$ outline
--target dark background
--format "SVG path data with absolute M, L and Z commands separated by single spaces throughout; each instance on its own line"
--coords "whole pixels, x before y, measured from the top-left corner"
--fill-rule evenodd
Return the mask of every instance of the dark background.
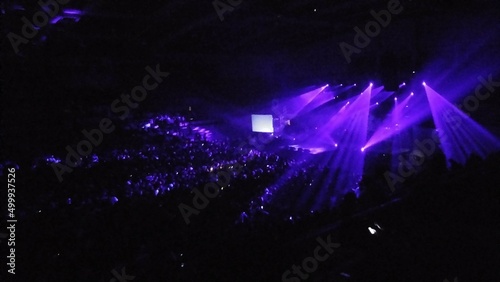
M 82 140 L 81 130 L 95 128 L 103 117 L 111 117 L 120 129 L 123 125 L 109 110 L 111 102 L 141 82 L 147 66 L 160 65 L 162 70 L 172 74 L 133 112 L 134 116 L 156 111 L 174 112 L 184 110 L 190 105 L 201 115 L 209 115 L 211 110 L 226 107 L 238 108 L 268 102 L 275 98 L 289 95 L 306 86 L 342 83 L 365 83 L 392 84 L 417 78 L 411 74 L 430 71 L 434 74 L 449 71 L 471 78 L 492 73 L 499 81 L 500 43 L 500 3 L 494 0 L 466 1 L 400 0 L 404 8 L 381 33 L 348 64 L 339 48 L 340 41 L 352 44 L 355 26 L 362 28 L 372 19 L 369 11 L 386 9 L 388 1 L 283 1 L 243 1 L 235 10 L 224 14 L 224 21 L 220 21 L 211 1 L 74 1 L 59 7 L 83 10 L 80 21 L 65 20 L 39 28 L 39 33 L 15 54 L 7 37 L 9 31 L 21 35 L 22 17 L 30 19 L 40 8 L 35 1 L 2 1 L 1 93 L 0 158 L 20 164 L 19 187 L 25 182 L 33 183 L 25 190 L 38 191 L 37 182 L 27 178 L 29 168 L 35 158 L 48 154 L 65 157 L 65 147 Z M 355 265 L 353 272 L 380 269 L 379 281 L 394 281 L 403 276 L 416 281 L 421 273 L 431 271 L 446 261 L 455 266 L 434 276 L 439 279 L 460 276 L 457 270 L 464 270 L 469 281 L 484 281 L 496 275 L 497 265 L 479 265 L 485 257 L 489 263 L 498 262 L 496 239 L 498 232 L 498 179 L 482 177 L 472 168 L 470 173 L 453 174 L 452 181 L 434 184 L 445 188 L 437 192 L 426 181 L 416 183 L 424 188 L 411 201 L 347 225 L 345 234 L 335 234 L 348 253 L 328 263 L 332 268 L 337 262 Z M 212 260 L 227 242 L 216 234 L 202 232 L 211 225 L 210 215 L 202 215 L 196 229 L 182 229 L 172 237 L 185 239 L 185 245 L 199 245 L 209 259 L 195 257 L 199 267 L 216 276 L 221 266 L 229 266 L 220 273 L 228 273 L 241 262 L 259 265 L 245 254 L 256 245 L 235 245 L 237 257 L 220 255 L 221 261 Z M 102 236 L 98 231 L 114 222 L 118 226 L 141 226 L 145 215 L 154 223 L 144 230 L 134 229 L 140 241 L 158 231 L 165 235 L 173 228 L 155 220 L 159 214 L 168 219 L 169 213 L 141 202 L 142 213 L 134 207 L 124 211 L 109 208 L 99 222 L 92 217 L 81 221 L 81 228 Z M 52 247 L 45 242 L 56 242 L 75 216 L 69 212 L 54 210 L 47 215 L 31 216 L 28 224 L 42 222 L 46 238 L 23 246 Z M 276 259 L 283 258 L 283 249 L 296 251 L 292 246 L 276 246 L 278 240 L 293 242 L 293 238 L 270 237 L 282 230 L 274 225 L 274 232 L 254 234 L 245 230 L 232 230 L 230 234 L 258 242 L 259 250 L 271 250 Z M 472 114 L 486 126 L 498 125 L 499 96 L 495 93 Z M 366 233 L 366 226 L 373 223 L 374 217 L 383 221 L 388 230 L 382 242 Z M 81 257 L 74 260 L 46 258 L 54 268 L 46 271 L 55 274 L 61 267 L 79 265 Z M 118 128 L 96 151 L 127 142 Z M 153 245 L 149 248 L 159 252 L 150 261 L 166 259 L 170 247 L 178 247 L 173 239 L 164 250 Z M 110 265 L 92 261 L 86 267 L 105 273 L 109 276 Z M 286 270 L 301 254 L 280 263 L 276 268 Z M 244 280 L 252 281 L 251 273 L 259 273 L 260 268 L 246 269 Z M 326 216 L 314 226 L 326 226 L 331 220 Z M 448 76 L 447 85 L 461 83 L 459 79 Z M 445 224 L 452 227 L 441 233 L 435 230 Z M 314 247 L 301 245 L 300 250 L 305 254 Z M 479 196 L 475 195 L 476 187 L 487 187 Z M 294 227 L 298 230 L 308 230 L 308 223 Z M 406 259 L 395 263 L 392 254 Z M 48 183 L 56 182 L 51 171 Z M 390 273 L 393 263 L 399 274 Z M 32 236 L 25 231 L 20 240 Z M 496 176 L 495 170 L 481 171 Z M 98 254 L 102 247 L 97 245 L 93 251 Z M 474 271 L 465 271 L 474 262 Z M 370 277 L 361 276 L 361 281 L 369 281 Z M 433 236 L 440 238 L 434 241 L 425 239 Z M 153 270 L 169 272 L 159 266 Z M 75 242 L 63 242 L 70 248 Z M 464 256 L 455 264 L 453 258 Z M 268 265 L 269 271 L 281 275 Z M 139 273 L 139 269 L 131 269 L 130 273 Z M 79 184 L 67 181 L 69 187 Z M 434 250 L 447 256 L 436 256 Z M 24 194 L 35 199 L 39 195 Z M 414 266 L 406 273 L 406 265 Z M 306 241 L 314 242 L 314 235 Z M 50 232 L 57 225 L 57 232 Z
M 360 54 L 353 54 L 351 64 L 347 63 L 339 48 L 339 42 L 353 43 L 355 25 L 363 28 L 372 18 L 369 11 L 386 9 L 388 1 L 263 1 L 244 1 L 232 11 L 224 14 L 224 21 L 220 20 L 210 1 L 104 1 L 71 1 L 65 5 L 59 5 L 61 9 L 79 9 L 84 13 L 78 23 L 68 19 L 44 26 L 28 44 L 21 44 L 19 54 L 14 54 L 7 37 L 3 36 L 2 61 L 3 81 L 2 117 L 3 138 L 9 153 L 16 157 L 53 150 L 73 141 L 72 132 L 78 132 L 85 126 L 70 121 L 106 117 L 111 102 L 140 82 L 145 73 L 144 66 L 160 64 L 162 69 L 172 74 L 140 107 L 139 112 L 157 108 L 184 108 L 186 103 L 203 105 L 205 100 L 238 106 L 267 101 L 308 85 L 324 83 L 348 83 L 372 80 L 387 84 L 393 84 L 410 78 L 412 70 L 425 70 L 429 64 L 439 61 L 441 69 L 470 70 L 471 76 L 482 73 L 477 69 L 493 69 L 499 60 L 499 6 L 496 1 L 414 1 L 402 0 L 403 11 L 398 15 L 393 15 L 390 25 L 382 30 Z M 33 1 L 5 1 L 2 8 L 5 34 L 12 32 L 21 35 L 22 15 L 30 19 L 41 8 Z

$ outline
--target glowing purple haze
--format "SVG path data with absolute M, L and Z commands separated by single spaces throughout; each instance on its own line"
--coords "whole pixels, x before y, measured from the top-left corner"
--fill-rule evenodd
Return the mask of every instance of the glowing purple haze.
M 472 153 L 484 158 L 490 153 L 500 150 L 500 141 L 480 125 L 458 109 L 437 92 L 427 85 L 425 87 L 434 122 L 439 133 L 439 137 L 442 148 L 447 158 L 454 160 L 464 165 L 468 158 Z

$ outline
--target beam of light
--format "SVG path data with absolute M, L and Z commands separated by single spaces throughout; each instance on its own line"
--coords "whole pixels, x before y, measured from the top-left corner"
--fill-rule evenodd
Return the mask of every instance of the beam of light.
M 494 136 L 479 124 L 469 117 L 429 86 L 426 86 L 425 88 L 432 115 L 436 128 L 439 133 L 439 141 L 444 153 L 448 160 L 453 160 L 462 164 L 465 164 L 468 158 L 473 154 L 477 155 L 484 158 L 489 154 L 500 150 L 500 140 Z
M 74 21 L 75 22 L 79 22 L 80 20 L 80 14 L 77 14 L 73 12 L 74 13 L 63 13 L 63 15 L 59 16 L 55 16 L 55 17 L 51 19 L 50 23 L 52 24 L 56 24 L 63 19 L 70 19 Z
M 345 122 L 348 118 L 348 115 L 344 114 L 344 113 L 349 106 L 350 106 L 351 102 L 353 102 L 361 96 L 360 94 L 349 99 L 347 102 L 343 101 L 342 103 L 337 103 L 340 107 L 334 115 L 331 115 L 330 119 L 326 121 L 320 131 L 323 136 L 325 132 L 330 132 L 337 124 L 341 124 Z
M 373 88 L 372 88 L 371 92 L 371 96 L 372 98 L 376 97 L 379 93 L 381 93 L 384 87 L 385 86 L 381 86 Z
M 343 113 L 349 108 L 359 95 L 342 101 L 340 99 L 332 100 L 321 107 L 316 108 L 315 110 L 307 114 L 300 114 L 292 123 L 297 128 L 302 127 L 301 133 L 295 136 L 297 139 L 297 144 L 304 148 L 317 148 L 322 147 L 326 149 L 334 149 L 334 145 L 337 141 L 327 134 L 339 121 L 347 118 Z
M 345 91 L 341 90 L 336 90 L 340 87 L 338 86 L 334 87 L 331 87 L 327 89 L 326 89 L 316 96 L 313 100 L 300 110 L 300 112 L 295 116 L 300 116 L 308 113 L 318 108 L 335 99 L 335 97 Z
M 394 133 L 392 137 L 392 141 L 391 160 L 392 170 L 395 171 L 399 165 L 399 161 L 398 157 L 400 153 L 401 153 L 406 151 L 410 149 L 405 147 L 410 144 L 412 141 L 406 140 L 406 130 L 401 130 L 400 125 L 404 120 L 405 115 L 405 111 L 409 102 L 413 95 L 410 93 L 404 100 L 400 102 L 396 100 L 394 108 L 391 114 L 391 122 L 390 127 L 393 129 Z M 410 141 L 406 143 L 405 141 Z
M 336 204 L 332 200 L 338 199 L 346 193 L 356 188 L 357 182 L 362 175 L 364 164 L 364 155 L 360 150 L 366 141 L 367 135 L 369 111 L 370 111 L 371 87 L 368 87 L 362 94 L 358 95 L 356 99 L 351 105 L 347 105 L 330 120 L 333 124 L 325 134 L 332 136 L 338 143 L 340 149 L 332 152 L 333 156 L 327 166 L 330 172 L 322 185 L 313 208 L 317 209 L 323 207 L 327 204 L 331 207 Z
M 365 148 L 369 148 L 384 141 L 388 140 L 396 134 L 415 125 L 431 115 L 425 95 L 410 95 L 401 103 L 394 103 L 398 105 L 393 110 L 382 122 L 369 139 L 365 145 Z M 399 117 L 397 130 L 395 130 L 393 119 L 392 116 L 395 114 L 399 114 L 400 118 Z M 406 107 L 408 104 L 411 97 L 412 104 L 411 107 Z
M 53 19 L 51 19 L 50 23 L 53 24 L 55 24 L 59 22 L 63 17 L 59 16 L 54 17 Z
M 410 100 L 414 95 L 413 96 L 412 93 L 406 97 L 402 102 L 396 103 L 396 105 L 393 111 L 393 115 L 395 118 L 395 122 L 399 123 L 402 115 L 403 110 L 405 110 Z M 398 100 L 395 97 L 396 101 Z
M 281 189 L 285 183 L 289 182 L 292 176 L 298 172 L 296 167 L 291 169 L 272 186 L 276 189 L 272 200 L 282 203 L 285 198 L 288 208 L 292 210 L 318 210 L 333 206 L 348 192 L 357 188 L 357 182 L 361 177 L 364 165 L 364 155 L 360 150 L 367 138 L 368 118 L 370 110 L 371 86 L 361 94 L 339 103 L 335 103 L 329 108 L 328 115 L 323 115 L 322 124 L 327 124 L 316 131 L 316 134 L 309 134 L 314 141 L 319 140 L 328 143 L 336 148 L 325 152 L 308 161 L 298 167 L 305 168 L 311 161 L 320 168 L 312 172 L 311 183 L 305 187 L 287 190 Z
M 63 12 L 64 14 L 73 15 L 82 15 L 83 13 L 82 11 L 74 9 L 64 9 Z
M 296 117 L 299 112 L 300 112 L 310 103 L 321 93 L 329 86 L 326 85 L 321 87 L 292 98 L 286 99 L 280 102 L 287 110 L 285 114 L 286 119 L 292 119 Z
M 305 148 L 313 146 L 314 142 L 329 144 L 330 149 L 314 158 L 314 164 L 322 168 L 312 173 L 314 181 L 310 185 L 298 191 L 278 191 L 278 194 L 283 194 L 282 198 L 276 197 L 275 201 L 286 199 L 291 202 L 292 209 L 305 210 L 319 210 L 335 205 L 337 200 L 342 198 L 345 193 L 355 188 L 357 183 L 362 174 L 364 163 L 364 155 L 358 150 L 366 140 L 366 132 L 368 125 L 368 120 L 370 97 L 370 87 L 361 94 L 332 105 L 328 111 L 328 115 L 322 115 L 326 119 L 321 122 L 324 126 L 313 132 L 317 134 L 310 134 L 310 139 L 304 141 Z
M 381 103 L 383 102 L 394 94 L 394 92 L 392 91 L 385 91 L 383 90 L 383 86 L 379 87 L 378 87 L 372 90 L 372 99 L 376 100 L 377 102 Z

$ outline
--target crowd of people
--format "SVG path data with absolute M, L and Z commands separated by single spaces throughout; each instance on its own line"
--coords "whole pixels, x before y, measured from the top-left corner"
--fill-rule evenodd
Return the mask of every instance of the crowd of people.
M 343 223 L 344 229 L 334 231 L 345 246 L 345 253 L 341 251 L 313 281 L 323 281 L 335 279 L 339 281 L 367 281 L 358 278 L 339 275 L 339 265 L 355 273 L 360 266 L 369 264 L 364 258 L 367 254 L 359 250 L 356 244 L 368 239 L 369 233 L 360 234 L 360 228 L 366 225 L 367 218 L 391 222 L 386 213 L 372 212 L 356 222 L 354 215 L 380 206 L 399 194 L 393 194 L 383 185 L 384 175 L 364 176 L 355 189 L 337 197 L 337 206 L 327 209 L 317 205 L 323 187 L 334 185 L 336 172 L 321 164 L 313 157 L 305 160 L 274 152 L 267 152 L 257 149 L 243 138 L 216 140 L 200 127 L 196 128 L 180 116 L 159 115 L 130 123 L 127 129 L 133 138 L 129 142 L 96 152 L 84 160 L 62 183 L 58 183 L 50 164 L 59 161 L 56 156 L 44 156 L 32 164 L 25 191 L 18 193 L 23 206 L 19 213 L 26 224 L 19 230 L 20 238 L 26 238 L 19 248 L 24 251 L 33 250 L 31 259 L 20 259 L 20 265 L 24 263 L 47 281 L 76 281 L 82 280 L 109 281 L 112 277 L 111 270 L 127 266 L 127 272 L 136 275 L 139 281 L 155 281 L 159 279 L 177 281 L 266 281 L 277 278 L 297 260 L 308 256 L 308 244 L 293 250 L 289 248 L 297 243 L 313 241 L 308 234 L 317 230 L 328 229 L 330 223 Z M 410 195 L 405 201 L 424 204 L 429 199 L 444 198 L 445 193 L 479 194 L 478 199 L 490 199 L 483 206 L 495 213 L 498 194 L 490 183 L 498 183 L 496 169 L 500 163 L 500 155 L 493 155 L 485 160 L 472 158 L 466 166 L 455 165 L 450 171 L 441 159 L 435 158 L 429 168 L 410 178 L 403 185 Z M 202 191 L 205 184 L 217 181 L 219 171 L 229 171 L 231 178 L 207 208 L 194 215 L 187 226 L 178 208 L 180 203 L 192 204 L 194 195 L 192 191 L 196 188 Z M 393 224 L 393 234 L 377 243 L 382 244 L 395 236 L 402 236 Z M 412 210 L 404 210 L 405 216 L 419 218 Z M 485 187 L 476 191 L 470 187 L 479 183 Z M 45 242 L 43 248 L 35 248 L 41 240 Z M 453 265 L 458 270 L 464 261 Z M 362 261 L 357 265 L 351 261 Z M 402 273 L 393 277 L 404 277 Z M 392 281 L 380 279 L 372 281 Z
M 249 141 L 241 138 L 237 139 L 211 140 L 209 131 L 199 127 L 191 126 L 183 117 L 177 116 L 159 115 L 152 118 L 131 123 L 128 129 L 132 135 L 141 137 L 133 142 L 115 148 L 91 155 L 83 159 L 81 165 L 74 170 L 62 184 L 67 190 L 50 200 L 52 207 L 69 204 L 78 205 L 99 201 L 114 202 L 126 197 L 168 196 L 169 192 L 180 191 L 191 191 L 217 179 L 217 171 L 231 171 L 234 165 L 242 170 L 238 173 L 232 173 L 231 186 L 236 181 L 250 181 L 270 176 L 277 176 L 289 166 L 294 164 L 294 160 L 288 161 L 275 154 L 260 151 L 251 145 Z M 35 173 L 45 174 L 45 178 L 50 178 L 51 169 L 50 164 L 62 161 L 52 155 L 37 159 L 31 167 Z

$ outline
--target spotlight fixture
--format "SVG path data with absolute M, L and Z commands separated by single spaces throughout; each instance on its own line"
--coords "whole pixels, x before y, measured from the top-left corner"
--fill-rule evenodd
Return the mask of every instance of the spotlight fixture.
M 425 80 L 422 84 L 424 86 L 426 86 Z
M 411 92 L 411 96 L 415 95 L 413 94 L 415 93 Z
M 361 152 L 364 152 L 365 148 L 366 147 L 362 147 L 361 150 Z
M 396 98 L 395 96 L 394 101 L 397 101 L 397 97 Z
M 373 86 L 373 83 L 370 83 L 370 86 Z
M 377 103 L 376 101 L 376 105 L 379 105 L 378 101 Z
M 354 85 L 353 83 L 353 86 L 357 86 L 356 82 Z

